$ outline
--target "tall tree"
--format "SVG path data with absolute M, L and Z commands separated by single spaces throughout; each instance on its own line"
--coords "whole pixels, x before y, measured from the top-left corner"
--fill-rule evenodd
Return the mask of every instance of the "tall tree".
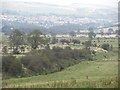
M 41 31 L 36 29 L 37 30 L 33 30 L 30 34 L 29 32 L 28 39 L 28 41 L 33 49 L 37 49 L 38 45 L 39 45 L 43 42 L 42 39 L 43 39 Z M 43 36 L 44 36 L 44 35 L 43 34 Z
M 2 49 L 3 55 L 8 53 L 7 45 L 6 47 L 5 45 Z
M 90 40 L 86 43 L 90 49 L 89 45 L 90 46 L 91 46 L 93 38 L 95 38 L 96 34 L 94 32 L 92 28 L 90 28 L 89 31 L 88 35 L 89 39 Z
M 23 44 L 24 42 L 24 32 L 19 31 L 21 30 L 16 29 L 14 30 L 13 31 L 10 36 L 9 39 L 10 39 L 10 43 L 13 48 L 14 53 L 20 52 L 18 50 L 19 46 Z
M 92 31 L 94 30 L 90 30 L 88 34 L 88 36 L 90 40 L 91 42 L 94 37 L 95 39 L 96 34 Z
M 59 40 L 55 38 L 57 37 L 53 37 L 51 43 L 52 44 L 56 44 L 58 41 Z
M 92 41 L 94 37 L 95 39 L 96 34 L 94 33 L 93 28 L 89 28 L 89 33 L 88 34 L 89 40 L 84 43 L 86 44 L 84 44 L 86 49 L 89 49 L 90 51 L 90 46 L 92 45 Z
M 91 42 L 92 41 L 86 41 L 84 44 L 85 48 L 90 50 Z

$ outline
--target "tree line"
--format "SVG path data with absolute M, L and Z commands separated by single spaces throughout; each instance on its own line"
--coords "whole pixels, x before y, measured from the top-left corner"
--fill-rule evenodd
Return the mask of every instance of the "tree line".
M 33 49 L 37 49 L 39 45 L 43 45 L 41 44 L 46 45 L 49 43 L 49 38 L 45 37 L 46 36 L 42 34 L 40 30 L 36 30 L 38 29 L 31 31 L 33 32 L 28 33 L 24 33 L 24 32 L 17 29 L 16 29 L 14 30 L 13 30 L 9 36 L 8 40 L 9 42 L 10 49 L 12 49 L 13 53 L 14 54 L 18 54 L 23 51 L 23 53 L 25 49 L 25 45 L 28 46 L 29 46 Z M 7 53 L 7 46 L 6 46 L 4 47 L 3 48 L 3 53 Z
M 9 55 L 7 56 L 3 56 L 3 60 L 2 65 L 3 65 L 2 69 L 3 73 L 3 79 L 7 79 L 11 77 L 26 77 L 36 75 L 44 75 L 55 72 L 63 70 L 65 68 L 78 63 L 82 61 L 83 60 L 92 60 L 92 56 L 90 51 L 88 48 L 87 50 L 85 49 L 77 50 L 79 49 L 74 49 L 74 50 L 69 47 L 66 47 L 65 49 L 58 47 L 53 47 L 53 49 L 34 50 L 26 54 L 26 56 L 19 58 L 14 57 L 16 56 Z
M 11 77 L 26 77 L 36 75 L 44 75 L 55 72 L 63 70 L 65 68 L 78 63 L 82 61 L 83 60 L 93 60 L 92 56 L 96 53 L 91 50 L 90 51 L 91 44 L 92 46 L 92 41 L 94 37 L 94 33 L 92 32 L 89 33 L 89 40 L 85 42 L 84 41 L 85 48 L 79 49 L 71 49 L 71 47 L 62 48 L 58 47 L 53 47 L 51 50 L 49 46 L 50 39 L 40 32 L 40 30 L 35 30 L 27 34 L 16 29 L 16 30 L 13 31 L 9 37 L 10 43 L 10 48 L 11 46 L 13 50 L 13 54 L 4 55 L 2 58 L 2 65 L 3 79 L 7 79 Z M 19 49 L 21 49 L 21 51 L 24 51 L 24 46 L 22 45 L 27 45 L 31 47 L 32 49 L 32 50 L 25 54 L 25 56 L 17 58 L 14 54 L 18 54 L 19 53 Z M 103 44 L 101 47 L 104 49 L 109 51 L 111 46 L 108 44 Z M 73 39 L 72 41 L 75 45 L 75 43 L 79 44 L 81 42 L 78 40 Z M 36 49 L 40 46 L 38 45 L 43 45 L 46 47 L 43 49 Z M 3 48 L 4 52 L 6 51 L 6 47 Z M 67 41 L 63 39 L 64 40 L 60 42 L 67 42 Z

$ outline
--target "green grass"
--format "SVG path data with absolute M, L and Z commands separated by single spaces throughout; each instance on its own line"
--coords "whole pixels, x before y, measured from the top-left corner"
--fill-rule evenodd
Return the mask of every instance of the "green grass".
M 109 39 L 108 40 L 104 39 L 106 40 L 100 40 L 100 42 L 97 41 L 99 40 L 92 40 L 92 43 L 95 44 L 101 45 L 105 43 L 107 43 L 113 46 L 114 47 L 118 47 L 118 40 L 117 39 L 113 40 Z M 67 46 L 69 46 L 76 49 L 76 48 L 80 48 L 79 49 L 84 47 L 84 45 L 82 45 L 82 42 L 88 41 L 86 40 L 79 40 L 81 41 L 80 45 L 75 44 L 77 45 L 75 45 L 71 44 Z M 59 47 L 65 46 L 61 44 L 57 44 L 57 46 L 61 46 Z M 95 41 L 95 42 L 94 43 L 94 41 Z M 104 43 L 104 41 L 105 41 L 105 42 Z M 112 42 L 111 43 L 111 41 L 112 41 Z
M 99 52 L 96 52 L 96 55 L 94 57 L 95 61 L 97 59 L 98 60 L 102 60 L 100 59 L 105 60 L 118 60 L 118 51 L 114 49 L 115 50 L 105 53 L 107 52 L 101 52 L 103 51 Z M 106 56 L 106 57 L 105 58 L 105 56 Z
M 97 41 L 99 40 L 93 40 L 93 44 L 96 43 L 100 45 L 105 43 L 109 43 L 109 44 L 114 46 L 112 47 L 118 47 L 118 40 L 117 39 L 113 40 L 110 39 L 106 40 L 100 40 L 100 42 Z M 94 41 L 95 41 L 95 42 L 94 43 Z M 104 41 L 105 41 L 105 42 L 104 43 Z
M 101 79 L 85 79 L 87 80 L 83 79 L 85 80 L 78 79 L 64 80 L 58 81 L 54 81 L 42 83 L 39 82 L 33 83 L 17 84 L 12 87 L 17 88 L 77 88 L 75 87 L 80 88 L 117 88 L 118 83 L 117 82 L 117 78 L 111 78 L 107 79 L 109 78 L 105 79 L 107 78 L 103 78 Z M 11 86 L 7 87 L 10 88 L 11 88 Z
M 117 83 L 116 79 L 117 75 L 117 60 L 106 60 L 108 61 L 102 60 L 97 60 L 95 61 L 84 61 L 76 65 L 70 67 L 60 72 L 52 73 L 54 74 L 42 75 L 36 76 L 24 78 L 19 78 L 15 79 L 5 80 L 3 82 L 3 87 L 10 87 L 14 88 L 15 87 L 19 87 L 23 88 L 25 87 L 29 88 L 34 87 L 32 88 L 38 87 L 36 88 L 47 87 L 117 87 Z M 88 80 L 87 78 L 88 75 Z

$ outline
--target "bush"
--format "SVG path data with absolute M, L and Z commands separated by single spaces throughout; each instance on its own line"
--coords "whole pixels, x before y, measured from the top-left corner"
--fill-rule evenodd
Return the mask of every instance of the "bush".
M 80 41 L 76 39 L 74 39 L 71 41 L 75 44 L 80 44 Z
M 85 49 L 79 50 L 75 49 L 77 50 L 73 50 L 69 47 L 65 47 L 67 48 L 63 49 L 59 47 L 53 47 L 53 49 L 52 50 L 48 49 L 46 50 L 34 51 L 30 53 L 27 56 L 23 57 L 21 61 L 24 66 L 30 70 L 31 70 L 36 74 L 46 74 L 51 73 L 56 71 L 60 71 L 65 68 L 71 65 L 75 64 L 79 62 L 83 59 L 89 59 L 91 58 L 91 54 L 90 51 Z M 34 55 L 33 53 L 34 52 Z
M 5 75 L 3 76 L 7 76 L 6 75 L 15 77 L 20 76 L 25 77 L 27 76 L 38 75 L 52 73 L 58 71 L 60 71 L 67 67 L 75 64 L 81 62 L 81 60 L 86 59 L 84 60 L 91 59 L 91 53 L 89 49 L 88 50 L 86 49 L 79 49 L 81 50 L 75 49 L 73 50 L 69 47 L 65 47 L 67 48 L 63 49 L 59 47 L 53 47 L 52 51 L 51 49 L 37 50 L 39 51 L 35 50 L 34 50 L 29 53 L 25 56 L 20 59 L 20 60 L 13 56 L 4 56 L 3 59 L 3 72 Z
M 63 44 L 66 44 L 64 43 L 69 44 L 70 42 L 70 41 L 66 39 L 62 39 L 59 41 Z
M 5 73 L 6 73 L 11 76 L 17 76 L 21 74 L 22 69 L 22 65 L 20 60 L 16 59 L 16 57 L 12 56 L 3 56 L 2 59 L 2 72 Z
M 105 50 L 109 51 L 110 50 L 110 46 L 107 42 L 106 44 L 102 44 L 101 47 L 102 48 Z

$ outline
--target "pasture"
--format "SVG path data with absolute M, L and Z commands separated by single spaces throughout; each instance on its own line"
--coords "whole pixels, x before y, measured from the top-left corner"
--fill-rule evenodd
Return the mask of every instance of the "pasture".
M 116 51 L 112 52 L 105 53 L 101 52 L 96 53 L 95 60 L 93 61 L 82 61 L 82 62 L 78 64 L 67 68 L 60 72 L 51 73 L 51 74 L 35 76 L 31 77 L 21 78 L 14 78 L 7 80 L 3 80 L 3 88 L 60 88 L 58 87 L 66 88 L 70 88 L 68 87 L 75 88 L 105 88 L 109 87 L 113 88 L 117 87 L 118 81 L 117 77 L 118 75 L 118 64 Z M 104 55 L 106 55 L 106 59 L 105 60 Z M 112 60 L 111 58 L 112 56 Z

